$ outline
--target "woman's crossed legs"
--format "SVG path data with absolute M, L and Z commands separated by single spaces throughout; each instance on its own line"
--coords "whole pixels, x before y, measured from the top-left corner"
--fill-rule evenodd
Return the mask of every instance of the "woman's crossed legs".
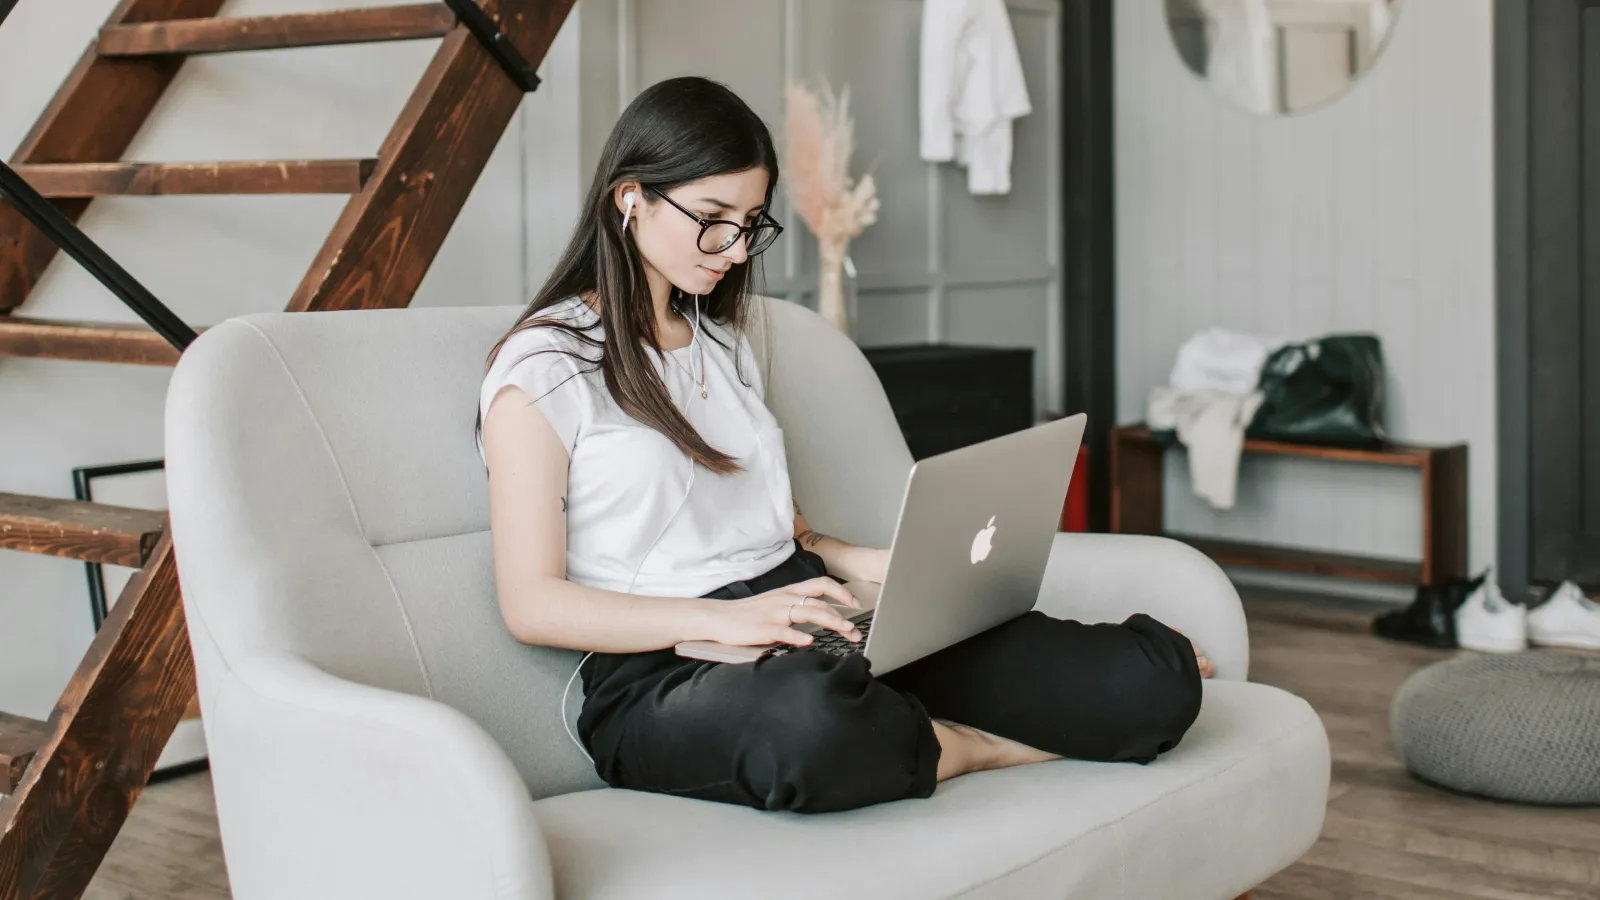
M 609 658 L 598 689 L 592 683 L 579 729 L 608 785 L 772 809 L 811 812 L 845 810 L 890 800 L 931 796 L 939 777 L 983 767 L 969 758 L 954 770 L 940 745 L 955 736 L 968 753 L 990 744 L 990 764 L 1010 764 L 1054 757 L 1146 763 L 1175 746 L 1199 714 L 1202 675 L 1193 647 L 1185 637 L 1144 613 L 1119 623 L 1086 624 L 1033 611 L 879 677 L 861 654 L 792 653 L 747 664 L 723 664 L 677 657 L 671 649 Z M 998 743 L 971 728 L 1006 740 Z

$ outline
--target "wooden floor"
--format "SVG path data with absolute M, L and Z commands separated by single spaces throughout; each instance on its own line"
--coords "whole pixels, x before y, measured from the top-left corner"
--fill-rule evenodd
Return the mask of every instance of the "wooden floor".
M 1252 900 L 1504 900 L 1600 897 L 1600 810 L 1533 808 L 1460 797 L 1421 785 L 1406 776 L 1395 761 L 1388 742 L 1387 711 L 1394 690 L 1413 670 L 1451 654 L 1384 642 L 1368 633 L 1373 608 L 1325 599 L 1251 592 L 1246 600 L 1252 647 L 1252 680 L 1277 685 L 1306 698 L 1320 712 L 1333 744 L 1333 782 L 1323 837 L 1302 860 L 1252 893 Z M 154 784 L 145 791 L 86 896 L 90 900 L 194 900 L 228 897 L 208 773 L 202 772 Z
M 83 897 L 88 900 L 210 900 L 229 897 L 209 772 L 202 771 L 150 784 L 141 794 L 106 858 Z
M 1418 668 L 1456 654 L 1382 641 L 1369 633 L 1374 606 L 1249 591 L 1245 601 L 1251 641 L 1251 680 L 1279 686 L 1308 700 L 1319 713 L 1329 734 L 1333 760 L 1329 805 L 1321 840 L 1297 863 L 1251 893 L 1252 900 L 1434 900 L 1600 898 L 1600 809 L 1536 808 L 1464 797 L 1433 789 L 1411 779 L 1397 763 L 1389 743 L 1387 708 L 1398 686 Z

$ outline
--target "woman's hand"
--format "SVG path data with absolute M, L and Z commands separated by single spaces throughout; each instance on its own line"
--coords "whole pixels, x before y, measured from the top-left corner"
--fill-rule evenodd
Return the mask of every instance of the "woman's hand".
M 732 645 L 756 646 L 780 642 L 803 646 L 812 642 L 812 636 L 791 626 L 808 623 L 836 631 L 853 641 L 861 640 L 859 629 L 827 605 L 829 600 L 855 609 L 861 606 L 850 592 L 832 578 L 820 577 L 790 585 L 744 599 L 714 601 L 705 639 Z

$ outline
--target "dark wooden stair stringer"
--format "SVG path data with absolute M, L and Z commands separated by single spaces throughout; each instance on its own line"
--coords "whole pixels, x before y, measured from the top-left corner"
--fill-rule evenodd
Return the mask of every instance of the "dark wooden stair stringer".
M 438 4 L 236 20 L 211 19 L 224 0 L 122 0 L 13 157 L 17 168 L 69 195 L 48 202 L 74 222 L 98 193 L 168 193 L 173 186 L 262 189 L 260 164 L 246 163 L 214 176 L 200 171 L 211 164 L 148 164 L 117 161 L 189 53 L 442 36 L 438 49 L 373 161 L 335 161 L 293 173 L 294 188 L 318 185 L 352 194 L 332 232 L 286 307 L 289 312 L 407 306 L 533 79 L 503 57 L 508 46 L 532 68 L 540 65 L 574 0 L 481 0 L 482 16 L 452 0 L 475 28 L 443 18 Z M 193 709 L 194 679 L 171 541 L 164 514 L 0 493 L 0 548 L 143 565 L 113 607 L 46 724 L 14 716 L 0 719 L 0 770 L 13 792 L 0 797 L 0 900 L 81 897 L 186 708 Z M 159 351 L 156 331 L 112 323 L 51 322 L 11 316 L 41 277 L 58 248 L 13 207 L 0 198 L 0 355 L 171 365 L 178 351 Z M 503 35 L 499 59 L 485 47 L 484 15 Z
M 148 564 L 128 582 L 54 709 L 49 735 L 24 771 L 15 791 L 0 800 L 0 898 L 76 898 L 81 896 L 152 771 L 162 750 L 195 693 L 193 667 L 170 537 L 164 530 Z

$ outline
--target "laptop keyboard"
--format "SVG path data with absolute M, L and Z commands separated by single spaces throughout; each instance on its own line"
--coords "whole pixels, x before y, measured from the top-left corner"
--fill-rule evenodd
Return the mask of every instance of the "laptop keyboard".
M 771 656 L 778 656 L 793 652 L 822 652 L 840 656 L 860 651 L 864 648 L 869 632 L 873 616 L 869 615 L 855 623 L 862 636 L 860 641 L 851 641 L 838 632 L 831 629 L 824 629 L 812 634 L 813 640 L 811 644 L 803 646 L 788 644 L 776 645 L 766 653 Z

